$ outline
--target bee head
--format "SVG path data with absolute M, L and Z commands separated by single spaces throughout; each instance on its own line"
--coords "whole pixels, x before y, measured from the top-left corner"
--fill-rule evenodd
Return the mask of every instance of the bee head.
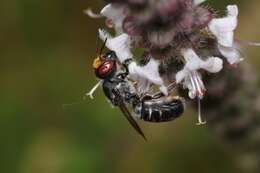
M 117 69 L 116 64 L 116 56 L 114 52 L 113 51 L 109 51 L 109 52 L 103 55 L 101 55 L 96 58 L 93 63 L 93 67 L 95 71 L 96 76 L 101 79 L 108 79 L 113 77 L 116 72 Z

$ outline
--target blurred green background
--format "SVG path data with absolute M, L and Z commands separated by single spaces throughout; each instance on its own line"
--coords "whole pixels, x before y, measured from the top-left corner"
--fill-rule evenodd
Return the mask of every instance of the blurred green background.
M 194 172 L 209 173 L 242 172 L 236 163 L 236 154 L 227 146 L 220 141 L 205 127 L 196 126 L 196 113 L 189 109 L 183 117 L 173 122 L 161 125 L 141 123 L 149 141 L 145 142 L 137 135 L 117 109 L 111 109 L 100 88 L 95 94 L 95 100 L 87 100 L 82 102 L 82 97 L 96 82 L 92 69 L 92 61 L 96 54 L 96 37 L 97 29 L 103 26 L 104 21 L 91 19 L 83 14 L 84 9 L 91 7 L 98 12 L 105 4 L 100 0 L 0 0 L 0 7 L 0 142 L 0 173 L 109 173 L 135 172 L 140 173 L 176 172 L 187 173 Z M 260 40 L 260 0 L 208 0 L 211 5 L 218 10 L 224 12 L 226 5 L 236 3 L 240 8 L 239 27 L 236 34 L 239 38 L 253 40 Z M 260 48 L 249 48 L 245 51 L 248 56 L 245 61 L 252 63 L 256 68 L 260 68 L 259 54 Z M 74 104 L 63 107 L 62 104 L 81 102 L 80 104 Z

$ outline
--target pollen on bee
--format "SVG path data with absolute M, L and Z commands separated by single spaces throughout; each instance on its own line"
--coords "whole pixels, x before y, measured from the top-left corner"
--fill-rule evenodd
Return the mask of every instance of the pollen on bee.
M 98 55 L 98 57 L 94 59 L 93 66 L 93 68 L 97 69 L 102 63 L 100 58 Z

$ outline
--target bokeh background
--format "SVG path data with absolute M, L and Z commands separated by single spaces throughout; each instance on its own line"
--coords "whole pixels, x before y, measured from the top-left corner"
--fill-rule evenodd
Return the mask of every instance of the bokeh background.
M 190 109 L 180 118 L 176 121 L 164 124 L 154 124 L 140 123 L 148 138 L 148 142 L 144 142 L 135 132 L 117 109 L 111 109 L 100 88 L 95 94 L 95 100 L 82 101 L 82 97 L 96 82 L 92 68 L 92 61 L 96 54 L 96 47 L 97 28 L 104 26 L 104 21 L 91 19 L 83 14 L 83 10 L 90 7 L 98 12 L 104 5 L 102 0 L 0 0 L 0 7 L 0 143 L 0 173 L 7 173 L 120 173 L 124 172 L 149 173 L 169 172 L 194 173 L 221 173 L 244 172 L 236 162 L 237 152 L 217 138 L 206 126 L 202 127 L 195 126 L 197 113 Z M 226 5 L 236 3 L 240 7 L 239 25 L 236 36 L 242 39 L 255 40 L 260 40 L 260 0 L 208 0 L 208 3 L 223 14 Z M 244 51 L 247 56 L 245 61 L 251 63 L 255 69 L 260 69 L 260 48 L 248 48 Z M 260 70 L 255 71 L 260 74 Z

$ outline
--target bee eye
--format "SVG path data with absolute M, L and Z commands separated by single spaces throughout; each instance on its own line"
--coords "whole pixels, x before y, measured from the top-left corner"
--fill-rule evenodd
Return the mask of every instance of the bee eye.
M 108 51 L 110 52 L 106 53 L 105 57 L 108 59 L 115 59 L 116 57 L 115 53 L 112 51 Z
M 114 63 L 113 61 L 106 61 L 106 62 L 102 64 L 100 68 L 98 69 L 98 73 L 101 75 L 103 75 L 109 72 L 110 72 L 113 67 Z

